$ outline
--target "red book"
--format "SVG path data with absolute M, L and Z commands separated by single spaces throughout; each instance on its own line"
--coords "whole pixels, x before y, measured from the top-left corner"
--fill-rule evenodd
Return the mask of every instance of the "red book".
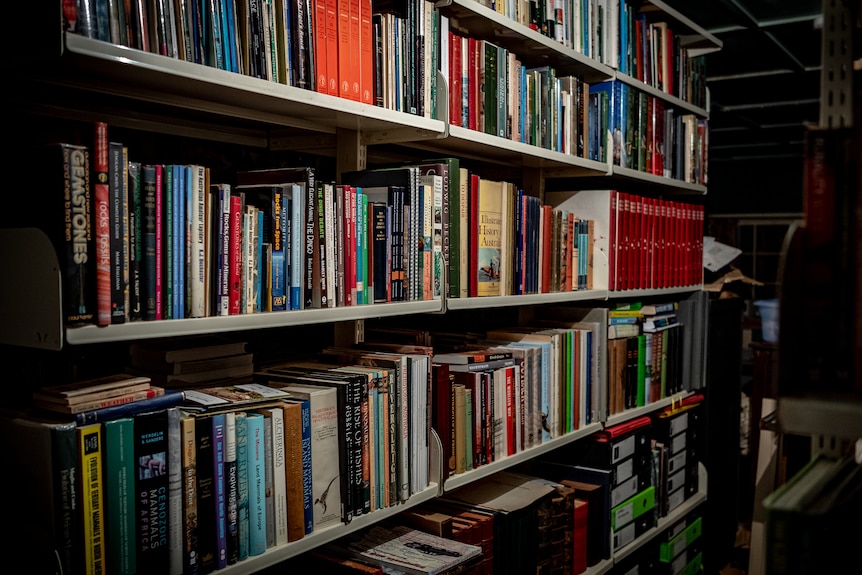
M 164 264 L 163 260 L 164 256 L 164 241 L 163 224 L 164 203 L 163 199 L 164 189 L 164 170 L 161 164 L 155 164 L 156 178 L 155 203 L 155 319 L 159 320 L 163 318 L 163 301 L 164 287 L 163 282 Z
M 349 5 L 349 33 L 349 70 L 350 74 L 349 78 L 350 86 L 349 99 L 360 102 L 361 54 L 360 38 L 361 34 L 360 11 L 360 0 L 350 0 Z M 340 59 L 344 59 L 344 54 L 340 54 Z
M 350 54 L 350 4 L 351 0 L 335 0 L 337 3 L 337 34 L 338 56 L 337 60 L 338 70 L 338 96 L 350 99 L 351 58 L 345 56 Z
M 478 111 L 480 105 L 481 89 L 479 82 L 480 73 L 478 57 L 480 42 L 472 37 L 468 39 L 469 56 L 469 70 L 468 79 L 469 83 L 468 90 L 468 125 L 469 129 L 478 130 L 478 120 L 479 116 Z
M 462 126 L 462 37 L 449 32 L 449 39 L 450 59 L 449 80 L 450 87 L 449 98 L 449 118 L 450 124 L 457 126 Z
M 516 400 L 515 393 L 514 367 L 505 368 L 506 413 L 506 425 L 508 430 L 507 437 L 507 455 L 514 455 L 517 451 L 517 439 L 516 434 L 517 418 L 515 412 L 515 404 Z
M 375 69 L 375 52 L 372 23 L 372 0 L 360 0 L 359 7 L 360 13 L 359 17 L 360 33 L 359 41 L 360 67 L 360 81 L 359 86 L 360 100 L 363 104 L 374 104 Z
M 327 74 L 328 66 L 327 54 L 328 40 L 327 36 L 328 32 L 327 25 L 327 1 L 331 2 L 334 0 L 314 0 L 313 11 L 313 41 L 315 82 L 314 89 L 318 92 L 323 93 L 327 93 L 329 89 L 329 79 Z
M 325 35 L 326 43 L 325 52 L 326 56 L 325 63 L 327 82 L 327 93 L 331 95 L 338 96 L 340 92 L 339 77 L 339 12 L 338 8 L 339 4 L 342 0 L 318 0 L 325 4 L 325 15 L 322 26 L 325 30 Z
M 618 244 L 617 253 L 617 289 L 622 290 L 629 289 L 629 254 L 631 230 L 630 196 L 628 193 L 618 192 L 618 206 L 619 214 L 617 230 L 617 240 Z
M 229 315 L 240 314 L 240 306 L 243 281 L 243 240 L 242 219 L 244 210 L 242 196 L 233 193 L 230 197 L 230 239 L 229 262 Z
M 344 252 L 341 257 L 344 268 L 344 292 L 345 300 L 342 305 L 355 305 L 356 290 L 355 275 L 356 270 L 355 221 L 355 189 L 347 185 L 343 185 L 341 190 L 344 212 L 341 216 L 343 219 L 344 241 Z
M 650 214 L 652 198 L 639 198 L 641 222 L 639 254 L 640 252 L 640 279 L 638 287 L 642 289 L 649 288 L 650 277 L 651 273 L 649 253 L 652 239 L 652 231 Z
M 432 418 L 433 426 L 440 438 L 442 449 L 444 479 L 453 473 L 455 469 L 454 451 L 452 443 L 453 439 L 452 398 L 452 382 L 448 364 L 442 364 L 432 363 L 432 373 L 434 382 L 433 389 L 434 397 L 432 403 Z
M 470 176 L 469 199 L 468 207 L 469 211 L 469 248 L 470 252 L 469 259 L 469 297 L 476 297 L 478 293 L 478 221 L 478 204 L 479 176 L 471 173 Z
M 565 251 L 567 260 L 565 263 L 565 276 L 563 282 L 563 291 L 572 291 L 577 282 L 572 279 L 576 277 L 577 271 L 574 266 L 574 251 L 576 244 L 576 219 L 573 212 L 566 213 L 567 223 L 567 231 Z
M 619 193 L 615 190 L 610 190 L 610 209 L 608 231 L 609 244 L 608 255 L 608 289 L 612 291 L 619 289 L 617 275 L 619 238 L 618 240 L 619 226 L 618 227 L 619 214 Z
M 573 544 L 572 573 L 575 575 L 585 572 L 587 567 L 587 549 L 588 527 L 587 522 L 589 511 L 589 506 L 587 500 L 575 498 L 573 512 L 574 516 L 573 523 Z
M 542 254 L 541 259 L 542 263 L 541 276 L 540 293 L 549 293 L 551 280 L 551 259 L 552 225 L 553 218 L 552 207 L 546 204 L 541 205 L 542 223 L 543 221 L 541 245 Z
M 95 127 L 93 168 L 94 172 L 94 231 L 96 250 L 96 282 L 97 306 L 96 321 L 97 325 L 111 325 L 111 283 L 110 216 L 108 170 L 109 169 L 107 124 L 103 122 L 96 122 Z

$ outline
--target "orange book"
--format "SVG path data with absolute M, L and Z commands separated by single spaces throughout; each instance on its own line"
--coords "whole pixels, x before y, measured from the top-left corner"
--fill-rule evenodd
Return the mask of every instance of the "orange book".
M 314 0 L 313 13 L 313 43 L 314 57 L 315 91 L 322 93 L 327 93 L 329 89 L 328 64 L 328 28 L 327 15 L 328 5 L 334 0 Z
M 335 96 L 339 96 L 339 4 L 344 0 L 319 0 L 325 3 L 325 17 L 326 61 L 325 65 L 327 72 L 327 93 Z
M 349 63 L 349 70 L 350 74 L 349 79 L 350 91 L 348 96 L 351 100 L 360 101 L 361 59 L 362 61 L 360 41 L 361 32 L 360 13 L 361 0 L 350 0 L 349 5 Z M 370 27 L 370 18 L 369 20 L 369 29 Z
M 372 0 L 360 0 L 360 13 L 359 22 L 360 26 L 359 47 L 358 53 L 361 59 L 359 68 L 360 72 L 359 93 L 361 102 L 367 104 L 373 104 L 375 97 L 374 91 L 375 81 L 375 73 L 374 42 L 372 24 Z
M 338 95 L 345 98 L 350 98 L 351 60 L 349 56 L 350 52 L 350 3 L 354 0 L 336 0 L 337 4 L 337 34 L 338 56 L 337 60 L 338 72 Z

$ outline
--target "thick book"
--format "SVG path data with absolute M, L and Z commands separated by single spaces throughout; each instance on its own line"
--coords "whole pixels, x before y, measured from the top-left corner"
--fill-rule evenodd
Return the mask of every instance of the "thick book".
M 340 523 L 344 514 L 341 487 L 341 470 L 340 466 L 338 425 L 339 415 L 336 389 L 331 387 L 323 387 L 288 385 L 284 387 L 293 397 L 309 400 L 311 420 L 312 492 L 315 531 Z
M 302 403 L 286 401 L 282 407 L 284 414 L 284 444 L 286 505 L 287 519 L 287 541 L 297 541 L 305 535 L 305 517 L 303 463 L 303 407 Z
M 123 575 L 133 575 L 136 569 L 136 550 L 135 521 L 136 517 L 134 479 L 137 467 L 134 452 L 134 420 L 131 416 L 104 422 L 103 430 L 105 497 L 105 520 L 107 569 L 111 572 Z
M 225 449 L 224 453 L 226 509 L 225 517 L 226 545 L 226 563 L 229 565 L 238 562 L 239 550 L 238 509 L 238 473 L 236 435 L 236 412 L 230 411 L 225 413 Z
M 212 422 L 210 417 L 195 417 L 196 459 L 197 523 L 197 568 L 199 573 L 209 573 L 215 570 L 216 560 L 216 526 L 215 481 L 213 461 L 214 453 L 213 430 Z
M 17 469 L 16 474 L 5 474 L 0 483 L 16 496 L 9 499 L 8 513 L 18 517 L 38 517 L 40 521 L 19 521 L 11 528 L 3 530 L 6 537 L 3 548 L 26 554 L 31 570 L 41 573 L 81 573 L 81 553 L 83 548 L 82 527 L 80 520 L 81 501 L 78 489 L 79 469 L 76 425 L 71 422 L 22 414 L 2 414 L 0 418 L 0 430 L 4 437 L 15 437 L 14 441 L 6 441 L 6 460 Z M 20 477 L 27 477 L 27 481 L 20 481 Z
M 210 419 L 212 426 L 212 441 L 213 455 L 211 461 L 203 464 L 213 465 L 213 472 L 215 535 L 215 563 L 216 569 L 221 569 L 227 566 L 227 507 L 225 469 L 225 413 L 212 414 Z
M 108 148 L 108 158 L 109 162 L 108 173 L 109 200 L 110 242 L 111 267 L 110 271 L 111 293 L 111 324 L 118 324 L 125 323 L 125 299 L 126 287 L 124 277 L 124 268 L 126 260 L 124 250 L 123 220 L 124 208 L 127 196 L 126 192 L 127 184 L 124 177 L 125 171 L 123 160 L 122 143 L 109 141 Z
M 135 492 L 139 495 L 136 500 L 136 534 L 137 572 L 156 572 L 168 570 L 169 562 L 167 496 L 169 487 L 168 428 L 168 410 L 162 409 L 135 414 L 134 428 L 135 458 L 137 464 L 135 479 Z
M 302 509 L 303 529 L 306 536 L 314 531 L 314 511 L 313 488 L 311 420 L 311 414 L 310 399 L 292 398 L 285 400 L 285 404 L 294 403 L 300 405 L 301 446 L 300 450 L 301 464 L 301 479 L 300 494 L 302 498 L 301 511 Z M 289 508 L 289 513 L 294 515 L 295 511 Z
M 108 172 L 109 161 L 108 142 L 108 128 L 106 122 L 96 121 L 94 127 L 93 164 L 94 182 L 93 180 L 94 226 L 96 269 L 96 325 L 111 325 L 111 236 L 110 213 L 110 196 Z M 152 173 L 153 190 L 155 186 L 155 173 Z
M 249 492 L 248 485 L 248 436 L 247 413 L 243 411 L 237 411 L 235 414 L 237 465 L 237 558 L 239 562 L 249 558 L 249 501 L 248 496 Z
M 284 410 L 282 404 L 270 407 L 262 408 L 259 412 L 265 412 L 268 422 L 271 426 L 272 443 L 271 448 L 272 470 L 272 488 L 274 540 L 274 545 L 282 545 L 288 542 L 288 510 L 286 476 L 286 463 L 285 452 L 287 447 L 285 439 L 285 427 Z

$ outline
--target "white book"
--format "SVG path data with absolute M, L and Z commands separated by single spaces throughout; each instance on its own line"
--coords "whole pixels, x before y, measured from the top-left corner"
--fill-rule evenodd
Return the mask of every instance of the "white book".
M 314 529 L 316 531 L 341 522 L 342 514 L 341 481 L 341 471 L 339 465 L 339 450 L 337 390 L 333 387 L 292 384 L 282 388 L 296 398 L 309 400 L 312 426 L 312 470 Z
M 272 493 L 271 497 L 272 503 L 274 544 L 279 545 L 287 543 L 287 505 L 286 468 L 284 437 L 284 413 L 281 407 L 275 406 L 258 410 L 266 416 L 265 422 L 270 425 L 272 469 Z
M 167 410 L 168 422 L 168 450 L 169 459 L 168 464 L 169 486 L 168 490 L 169 502 L 169 574 L 181 575 L 183 571 L 184 530 L 183 510 L 182 450 L 181 446 L 182 438 L 179 409 L 173 408 Z

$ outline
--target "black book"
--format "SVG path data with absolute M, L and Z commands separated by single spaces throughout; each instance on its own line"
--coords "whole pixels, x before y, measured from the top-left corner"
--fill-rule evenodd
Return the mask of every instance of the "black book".
M 121 143 L 115 142 L 109 142 L 109 190 L 110 244 L 111 320 L 112 324 L 125 323 L 125 294 L 126 288 L 124 276 L 125 257 L 124 250 L 124 229 L 123 218 L 126 202 L 126 186 L 123 147 Z
M 216 569 L 216 510 L 215 501 L 216 493 L 213 461 L 214 449 L 211 417 L 199 417 L 195 422 L 195 430 L 197 445 L 196 461 L 197 485 L 198 535 L 198 557 L 199 573 L 210 573 Z
M 142 258 L 143 254 L 142 247 L 143 240 L 142 235 L 142 186 L 141 177 L 142 167 L 141 163 L 132 161 L 128 166 L 128 185 L 129 247 L 129 319 L 134 321 L 143 319 L 142 266 Z

